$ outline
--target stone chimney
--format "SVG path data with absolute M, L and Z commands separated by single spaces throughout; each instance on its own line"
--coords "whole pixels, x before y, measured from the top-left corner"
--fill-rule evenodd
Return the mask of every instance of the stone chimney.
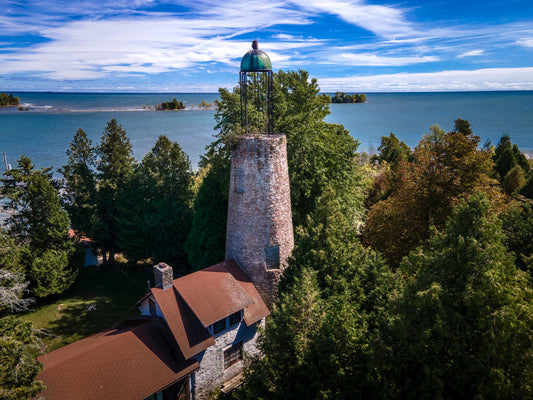
M 155 282 L 155 287 L 166 289 L 173 286 L 173 268 L 164 263 L 160 263 L 153 266 Z
M 277 298 L 277 287 L 281 276 L 294 245 L 286 146 L 286 137 L 282 133 L 256 136 L 243 136 L 232 153 L 232 158 L 229 193 L 226 247 L 226 259 L 234 258 L 248 275 L 269 308 Z

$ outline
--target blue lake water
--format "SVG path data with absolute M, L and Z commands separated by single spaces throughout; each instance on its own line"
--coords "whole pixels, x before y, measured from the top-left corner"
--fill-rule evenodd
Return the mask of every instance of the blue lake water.
M 0 152 L 6 152 L 10 162 L 14 164 L 21 153 L 29 156 L 38 167 L 53 166 L 55 170 L 66 162 L 65 152 L 76 130 L 82 127 L 94 144 L 98 143 L 108 120 L 114 118 L 122 125 L 131 141 L 135 157 L 140 160 L 151 149 L 159 135 L 164 134 L 181 145 L 195 168 L 207 144 L 213 140 L 215 110 L 198 110 L 198 104 L 203 100 L 211 102 L 218 98 L 217 94 L 104 94 L 68 93 L 13 93 L 21 98 L 21 104 L 28 111 L 20 111 L 15 108 L 0 108 Z M 452 130 L 455 118 L 469 119 L 475 134 L 482 137 L 482 144 L 489 138 L 495 145 L 503 134 L 510 134 L 511 140 L 523 150 L 533 151 L 533 92 L 410 93 L 367 93 L 368 102 L 364 104 L 331 104 L 331 114 L 325 119 L 330 122 L 343 124 L 361 144 L 360 151 L 377 150 L 381 137 L 393 132 L 410 146 L 415 146 L 432 124 L 438 124 L 447 131 Z M 150 107 L 163 101 L 170 101 L 174 96 L 190 109 L 175 112 L 151 111 Z

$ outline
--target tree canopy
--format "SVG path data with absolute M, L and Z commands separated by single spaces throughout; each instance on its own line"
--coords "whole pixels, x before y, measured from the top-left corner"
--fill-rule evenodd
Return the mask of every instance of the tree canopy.
M 428 243 L 412 252 L 401 264 L 401 269 L 408 278 L 405 289 L 393 306 L 394 312 L 391 318 L 396 345 L 390 362 L 394 370 L 392 379 L 394 396 L 402 399 L 439 398 L 531 398 L 533 385 L 533 351 L 531 340 L 533 332 L 532 290 L 526 281 L 526 275 L 514 267 L 513 260 L 506 250 L 500 224 L 495 215 L 490 213 L 489 201 L 482 194 L 476 194 L 467 200 L 463 200 L 453 212 L 442 233 L 436 232 Z
M 62 292 L 71 286 L 76 276 L 76 268 L 80 266 L 80 253 L 75 241 L 69 237 L 69 221 L 68 214 L 61 208 L 58 190 L 51 176 L 50 169 L 34 170 L 34 166 L 29 158 L 23 155 L 18 159 L 18 167 L 4 173 L 8 177 L 2 180 L 1 194 L 8 200 L 8 206 L 14 211 L 8 222 L 8 233 L 14 240 L 13 245 L 21 247 L 12 251 L 16 253 L 20 250 L 23 255 L 18 258 L 22 264 L 15 268 L 20 272 L 27 274 L 30 279 L 32 291 L 39 297 L 44 297 Z
M 177 143 L 171 141 L 165 136 L 160 136 L 151 151 L 145 155 L 126 185 L 123 195 L 119 197 L 118 240 L 119 246 L 125 253 L 128 259 L 134 261 L 150 258 L 156 263 L 162 261 L 166 262 L 177 267 L 178 262 L 185 254 L 184 245 L 191 226 L 192 218 L 192 205 L 194 194 L 192 188 L 192 174 L 191 165 L 188 157 Z
M 96 165 L 98 173 L 97 194 L 97 206 L 96 210 L 97 218 L 94 234 L 94 238 L 98 246 L 102 250 L 105 260 L 113 263 L 115 254 L 119 249 L 118 239 L 120 211 L 118 207 L 118 199 L 123 196 L 126 186 L 134 171 L 134 161 L 131 144 L 125 132 L 115 119 L 111 119 L 106 126 L 97 150 L 98 159 Z
M 498 199 L 497 190 L 488 175 L 493 167 L 490 153 L 478 148 L 480 138 L 472 134 L 468 122 L 463 120 L 456 120 L 456 130 L 443 134 L 436 129 L 433 133 L 425 137 L 414 150 L 411 160 L 399 162 L 398 166 L 388 172 L 389 187 L 381 190 L 390 195 L 379 201 L 370 208 L 364 230 L 364 243 L 383 253 L 392 266 L 397 266 L 402 258 L 422 241 L 429 237 L 431 225 L 441 229 L 453 208 L 462 199 L 466 198 L 477 190 L 490 194 L 491 198 Z

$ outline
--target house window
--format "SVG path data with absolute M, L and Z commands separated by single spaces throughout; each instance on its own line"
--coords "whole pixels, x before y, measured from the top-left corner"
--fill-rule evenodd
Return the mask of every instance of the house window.
M 243 348 L 242 341 L 240 341 L 232 346 L 232 347 L 224 351 L 224 369 L 228 368 L 234 364 L 242 360 L 243 360 Z
M 241 312 L 240 310 L 230 315 L 229 320 L 230 327 L 240 322 L 241 320 Z
M 155 302 L 151 299 L 149 299 L 149 312 L 151 316 L 156 316 L 156 307 Z
M 265 261 L 267 269 L 279 269 L 280 267 L 280 246 L 278 245 L 276 246 L 268 247 L 264 249 L 265 253 Z
M 226 327 L 226 319 L 224 318 L 218 321 L 213 324 L 213 330 L 215 334 L 220 332 L 224 330 Z

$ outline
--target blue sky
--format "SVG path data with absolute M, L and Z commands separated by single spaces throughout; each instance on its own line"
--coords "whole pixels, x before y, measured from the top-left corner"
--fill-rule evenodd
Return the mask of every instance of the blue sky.
M 424 0 L 387 1 L 345 0 L 233 0 L 229 1 L 181 0 L 156 1 L 146 0 L 0 0 L 0 91 L 67 91 L 214 92 L 221 86 L 232 87 L 237 83 L 240 59 L 255 38 L 259 40 L 260 48 L 269 53 L 274 69 L 295 70 L 304 69 L 317 78 L 322 91 L 394 92 L 402 91 L 499 90 L 533 90 L 533 1 L 529 0 Z

